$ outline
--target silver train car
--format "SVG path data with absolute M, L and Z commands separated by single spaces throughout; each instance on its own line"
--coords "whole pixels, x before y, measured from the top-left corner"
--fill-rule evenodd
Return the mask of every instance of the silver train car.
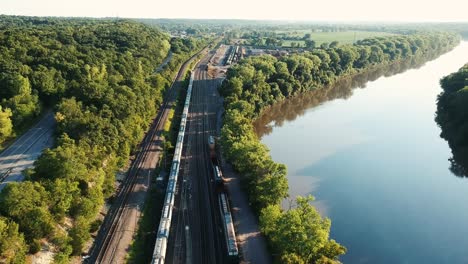
M 219 202 L 220 210 L 223 222 L 223 226 L 227 248 L 227 253 L 229 261 L 234 263 L 238 261 L 238 257 L 239 253 L 237 244 L 235 231 L 231 214 L 228 203 L 227 196 L 223 193 L 219 193 Z
M 172 217 L 172 213 L 175 197 L 175 192 L 179 170 L 180 161 L 184 138 L 187 119 L 194 77 L 194 73 L 192 72 L 190 79 L 183 111 L 182 116 L 173 158 L 170 172 L 165 195 L 163 210 L 160 220 L 160 222 L 157 233 L 156 243 L 153 251 L 152 262 L 154 264 L 163 264 L 165 260 L 167 245 Z
M 216 185 L 217 184 L 222 184 L 223 182 L 223 175 L 221 171 L 219 166 L 215 165 L 213 167 L 214 174 L 215 180 Z

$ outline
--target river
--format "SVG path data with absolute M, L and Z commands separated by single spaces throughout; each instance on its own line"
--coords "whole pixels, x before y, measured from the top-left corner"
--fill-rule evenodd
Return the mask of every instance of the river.
M 449 170 L 451 151 L 446 141 L 440 138 L 440 129 L 434 121 L 437 95 L 441 92 L 438 79 L 455 71 L 468 62 L 468 42 L 463 42 L 453 50 L 423 65 L 414 61 L 397 64 L 344 80 L 329 89 L 310 93 L 287 100 L 269 109 L 255 124 L 257 132 L 269 149 L 274 160 L 287 165 L 290 196 L 313 194 L 317 200 L 313 203 L 321 213 L 332 220 L 331 237 L 348 248 L 348 253 L 340 258 L 345 263 L 468 263 L 468 178 L 457 177 Z

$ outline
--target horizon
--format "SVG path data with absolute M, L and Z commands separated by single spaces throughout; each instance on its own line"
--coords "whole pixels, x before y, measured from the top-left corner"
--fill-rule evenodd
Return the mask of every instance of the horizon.
M 111 18 L 116 17 L 134 19 L 198 19 L 241 20 L 263 21 L 310 22 L 370 23 L 374 22 L 391 23 L 459 23 L 468 22 L 468 18 L 465 13 L 468 8 L 468 4 L 460 0 L 447 0 L 443 2 L 436 2 L 432 3 L 420 0 L 413 1 L 395 0 L 391 2 L 385 1 L 359 0 L 348 2 L 337 0 L 330 0 L 326 2 L 316 2 L 304 0 L 291 0 L 286 3 L 272 3 L 266 0 L 251 1 L 245 0 L 238 0 L 235 5 L 231 5 L 227 8 L 222 7 L 216 0 L 202 0 L 195 2 L 189 1 L 167 2 L 161 3 L 148 0 L 136 0 L 131 2 L 119 0 L 114 1 L 106 0 L 96 2 L 91 0 L 74 1 L 45 0 L 41 1 L 27 0 L 7 0 L 0 4 L 0 13 L 6 15 L 49 17 Z
M 143 19 L 160 20 L 184 20 L 191 21 L 189 20 L 208 21 L 235 21 L 258 22 L 275 22 L 295 24 L 304 24 L 321 23 L 332 24 L 330 23 L 339 24 L 369 24 L 373 23 L 388 24 L 460 24 L 468 23 L 468 20 L 452 20 L 450 21 L 426 20 L 413 21 L 409 20 L 314 20 L 300 19 L 296 20 L 278 19 L 271 19 L 267 18 L 263 19 L 247 18 L 214 18 L 192 17 L 135 17 L 113 16 L 92 16 L 72 15 L 68 16 L 52 15 L 23 15 L 0 13 L 0 16 L 9 16 L 24 17 L 41 18 L 78 19 L 119 19 L 126 20 L 124 19 L 135 20 Z

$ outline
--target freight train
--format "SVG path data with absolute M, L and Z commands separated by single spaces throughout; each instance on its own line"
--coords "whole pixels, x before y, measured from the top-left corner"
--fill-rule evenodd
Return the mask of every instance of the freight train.
M 190 79 L 185 102 L 183 111 L 174 154 L 170 172 L 166 190 L 166 192 L 163 209 L 157 233 L 156 243 L 153 251 L 152 264 L 162 264 L 165 262 L 166 252 L 172 218 L 172 212 L 174 204 L 177 181 L 179 171 L 180 161 L 184 138 L 190 99 L 191 98 L 194 75 L 192 72 Z
M 215 141 L 213 136 L 209 136 L 208 140 L 208 144 L 210 148 L 210 156 L 212 151 L 214 152 L 214 158 L 212 155 L 212 163 L 213 169 L 214 179 L 218 192 L 218 198 L 220 214 L 222 221 L 223 228 L 225 241 L 225 248 L 227 256 L 229 263 L 239 263 L 239 254 L 234 226 L 231 213 L 227 194 L 224 190 L 224 179 L 222 171 L 220 166 L 216 157 L 215 146 Z
M 225 65 L 230 65 L 234 62 L 239 59 L 240 53 L 239 55 L 240 47 L 238 46 L 231 46 L 229 52 L 229 56 L 228 54 L 227 58 L 225 62 Z

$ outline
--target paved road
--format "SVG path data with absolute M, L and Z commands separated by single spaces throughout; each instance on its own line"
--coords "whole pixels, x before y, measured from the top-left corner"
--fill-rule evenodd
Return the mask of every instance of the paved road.
M 3 182 L 0 183 L 0 191 L 4 188 L 8 182 L 15 182 L 22 181 L 24 178 L 22 171 L 33 166 L 34 161 L 37 159 L 45 148 L 49 148 L 53 146 L 53 136 L 55 123 L 54 114 L 49 112 L 33 127 L 30 129 L 0 154 L 0 179 L 4 178 Z
M 146 136 L 128 172 L 125 180 L 122 184 L 114 202 L 111 207 L 100 230 L 93 247 L 90 252 L 90 257 L 88 263 L 124 263 L 132 241 L 138 226 L 138 221 L 142 211 L 153 172 L 157 166 L 159 159 L 162 154 L 162 145 L 163 141 L 161 136 L 170 110 L 175 102 L 183 80 L 185 71 L 195 56 L 186 61 L 181 67 L 165 101 Z

